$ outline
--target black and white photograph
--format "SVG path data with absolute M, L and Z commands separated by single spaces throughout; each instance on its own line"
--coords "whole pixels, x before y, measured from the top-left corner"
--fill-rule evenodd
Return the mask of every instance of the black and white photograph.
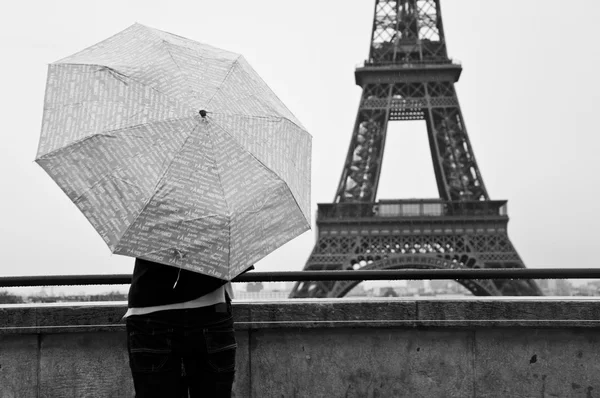
M 596 27 L 600 4 L 594 1 L 354 0 L 107 1 L 35 0 L 5 3 L 0 18 L 1 196 L 0 255 L 0 398 L 56 397 L 427 398 L 600 397 L 600 264 L 593 253 L 600 240 L 600 124 L 599 38 Z

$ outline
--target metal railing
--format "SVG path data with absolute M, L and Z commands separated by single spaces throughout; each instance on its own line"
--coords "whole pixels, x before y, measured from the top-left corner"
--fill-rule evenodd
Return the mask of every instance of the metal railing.
M 251 271 L 234 278 L 232 282 L 285 282 L 308 281 L 330 281 L 349 280 L 354 281 L 377 280 L 435 280 L 458 279 L 595 279 L 600 278 L 600 269 L 590 268 L 576 268 L 566 269 L 546 268 L 528 269 L 514 268 L 507 269 L 491 268 L 489 269 L 419 269 L 385 270 L 329 271 L 303 271 L 263 272 Z M 112 285 L 131 284 L 131 274 L 108 274 L 106 275 L 54 275 L 32 276 L 8 276 L 0 277 L 0 287 L 57 286 L 90 285 Z

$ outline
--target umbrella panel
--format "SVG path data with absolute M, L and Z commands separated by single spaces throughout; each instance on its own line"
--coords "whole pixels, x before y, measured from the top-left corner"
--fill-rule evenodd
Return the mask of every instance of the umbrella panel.
M 191 116 L 195 113 L 186 106 L 182 106 L 175 100 L 159 92 L 121 75 L 105 67 L 96 65 L 69 65 L 55 64 L 49 66 L 42 128 L 37 158 L 43 157 L 53 151 L 60 150 L 83 139 L 99 134 L 144 124 Z
M 232 136 L 238 143 L 278 176 L 288 185 L 306 219 L 310 224 L 310 191 L 305 188 L 310 185 L 310 162 L 311 136 L 295 124 L 286 119 L 270 117 L 254 117 L 243 115 L 213 113 L 210 119 L 228 134 Z

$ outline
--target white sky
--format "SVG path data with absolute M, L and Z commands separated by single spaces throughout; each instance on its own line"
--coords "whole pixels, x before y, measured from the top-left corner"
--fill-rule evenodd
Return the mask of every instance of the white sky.
M 98 234 L 41 168 L 33 162 L 40 130 L 47 64 L 81 50 L 137 22 L 242 54 L 313 135 L 313 215 L 318 202 L 332 202 L 348 148 L 361 91 L 353 79 L 354 67 L 368 56 L 374 0 L 316 0 L 142 1 L 105 0 L 98 2 L 76 0 L 54 1 L 5 1 L 0 16 L 0 127 L 0 210 L 0 275 L 131 273 L 133 259 L 111 254 Z M 462 61 L 463 73 L 456 87 L 471 142 L 491 199 L 509 199 L 509 236 L 528 267 L 599 267 L 594 253 L 598 243 L 600 219 L 600 180 L 598 176 L 600 145 L 600 78 L 600 49 L 596 40 L 600 1 L 580 0 L 565 8 L 564 1 L 537 0 L 519 1 L 444 0 L 442 11 L 450 57 Z M 411 146 L 392 151 L 404 139 L 390 136 L 385 154 L 379 197 L 398 198 L 437 196 L 432 172 L 411 181 L 404 170 L 431 168 L 424 127 L 412 124 L 405 130 Z M 256 264 L 259 271 L 301 270 L 315 242 L 314 228 Z M 403 134 L 403 124 L 389 133 Z

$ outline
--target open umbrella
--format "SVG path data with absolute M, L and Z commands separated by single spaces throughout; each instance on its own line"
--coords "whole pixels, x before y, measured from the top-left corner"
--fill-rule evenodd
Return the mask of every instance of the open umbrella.
M 229 280 L 277 248 L 310 228 L 310 161 L 311 137 L 302 125 L 269 88 L 242 56 L 141 25 L 136 24 L 110 38 L 49 66 L 41 134 L 36 160 L 76 205 L 102 237 L 113 253 L 143 258 Z

